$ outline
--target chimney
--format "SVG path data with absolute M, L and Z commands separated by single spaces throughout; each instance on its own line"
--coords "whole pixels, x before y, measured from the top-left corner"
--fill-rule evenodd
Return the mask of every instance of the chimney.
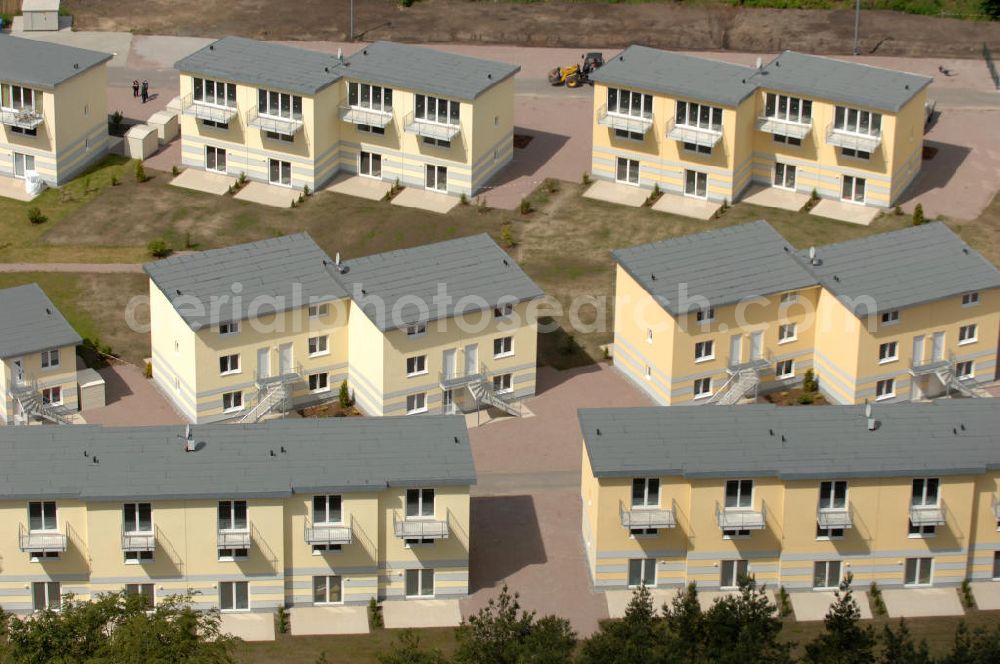
M 757 70 L 761 70 L 763 65 L 761 56 L 757 56 L 755 66 Z
M 820 259 L 818 258 L 815 246 L 810 246 L 809 251 L 809 260 L 811 265 L 816 266 L 820 265 L 821 263 Z
M 192 429 L 190 424 L 187 424 L 185 430 L 184 438 L 185 444 L 184 449 L 186 453 L 188 453 L 196 451 L 196 447 L 194 441 Z
M 864 410 L 867 423 L 867 431 L 875 431 L 878 426 L 876 419 L 872 415 L 872 408 L 871 404 L 866 401 L 865 404 L 865 410 Z
M 343 62 L 344 58 L 342 48 L 338 48 L 337 55 L 337 59 L 338 61 Z

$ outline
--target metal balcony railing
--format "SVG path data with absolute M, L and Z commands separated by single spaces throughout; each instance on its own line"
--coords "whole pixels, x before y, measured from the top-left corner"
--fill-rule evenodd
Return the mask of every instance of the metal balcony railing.
M 945 525 L 946 521 L 945 516 L 945 509 L 943 501 L 939 501 L 936 505 L 911 505 L 909 509 L 909 520 L 915 526 L 932 526 Z
M 812 131 L 812 121 L 810 117 L 802 121 L 794 121 L 775 116 L 764 116 L 758 118 L 757 125 L 758 130 L 767 133 L 801 139 L 807 136 Z
M 313 523 L 306 517 L 304 529 L 304 538 L 306 543 L 310 545 L 336 545 L 351 544 L 353 537 L 352 528 L 341 523 Z
M 762 511 L 756 511 L 750 508 L 742 508 L 722 507 L 716 502 L 716 514 L 717 522 L 721 530 L 763 530 L 766 526 L 766 506 L 762 504 Z
M 685 143 L 689 143 L 710 148 L 714 147 L 722 138 L 722 126 L 714 124 L 708 127 L 701 127 L 689 125 L 678 125 L 675 120 L 668 123 L 666 135 L 668 139 Z
M 868 152 L 873 152 L 878 148 L 881 142 L 882 138 L 881 130 L 875 132 L 870 134 L 862 134 L 848 131 L 835 127 L 832 122 L 827 126 L 826 135 L 826 142 L 831 145 Z
M 826 529 L 847 529 L 852 528 L 853 522 L 850 503 L 842 507 L 827 507 L 817 506 L 817 524 L 819 528 Z
M 222 549 L 246 549 L 250 548 L 251 542 L 251 526 L 248 521 L 246 528 L 242 529 L 225 529 L 220 526 L 217 531 L 217 548 Z
M 256 105 L 249 110 L 247 117 L 247 126 L 253 128 L 268 132 L 289 136 L 294 136 L 297 132 L 303 128 L 304 124 L 303 118 L 301 114 L 294 114 L 289 117 L 283 117 L 264 114 L 260 114 Z
M 728 356 L 726 366 L 729 373 L 734 374 L 740 371 L 752 369 L 759 372 L 770 368 L 774 362 L 774 353 L 769 349 L 764 349 L 756 354 L 751 354 L 750 358 L 745 360 Z
M 411 111 L 404 117 L 404 131 L 408 133 L 412 133 L 422 137 L 427 137 L 440 140 L 451 141 L 461 130 L 461 124 L 441 123 L 418 118 L 415 117 L 415 113 Z
M 122 550 L 125 552 L 133 552 L 154 551 L 156 547 L 156 535 L 155 531 L 128 531 L 123 529 L 122 534 Z
M 66 552 L 68 539 L 66 534 L 57 530 L 28 530 L 23 524 L 18 523 L 18 534 L 19 550 L 23 552 L 32 553 Z
M 339 106 L 339 116 L 342 121 L 357 125 L 365 125 L 383 128 L 391 122 L 393 117 L 392 109 L 377 109 L 365 108 L 348 104 L 343 104 Z
M 44 123 L 44 117 L 41 111 L 33 109 L 19 109 L 5 108 L 0 110 L 0 123 L 7 126 L 17 127 L 22 129 L 31 130 L 35 129 Z
M 183 115 L 192 116 L 200 120 L 207 120 L 220 123 L 228 123 L 236 116 L 237 112 L 236 107 L 224 106 L 216 105 L 194 100 L 192 94 L 188 94 L 181 98 L 181 111 Z
M 629 530 L 633 529 L 672 528 L 676 527 L 676 520 L 674 510 L 670 509 L 639 507 L 625 508 L 624 502 L 619 502 L 620 521 L 622 526 Z
M 652 113 L 644 113 L 640 115 L 633 115 L 617 112 L 609 112 L 606 104 L 598 109 L 596 116 L 597 125 L 608 127 L 612 129 L 644 134 L 654 125 L 655 121 Z
M 447 521 L 423 517 L 410 517 L 400 518 L 398 512 L 393 512 L 393 523 L 395 536 L 402 539 L 447 539 L 449 535 L 449 527 Z
M 488 373 L 484 364 L 480 364 L 478 368 L 471 372 L 459 369 L 449 372 L 443 371 L 439 373 L 439 384 L 442 389 L 454 389 L 464 387 L 471 384 L 485 381 L 488 376 Z
M 992 510 L 997 521 L 1000 522 L 1000 501 L 994 496 L 992 500 Z

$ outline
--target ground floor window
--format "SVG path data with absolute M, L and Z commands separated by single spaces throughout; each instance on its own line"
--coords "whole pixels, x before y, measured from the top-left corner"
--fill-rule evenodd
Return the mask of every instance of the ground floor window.
M 800 138 L 792 137 L 779 134 L 772 134 L 773 142 L 795 146 L 801 146 L 802 142 Z
M 434 569 L 411 569 L 406 571 L 405 576 L 405 593 L 407 597 L 433 597 L 434 593 Z
M 657 536 L 659 532 L 657 528 L 630 528 L 630 536 L 634 538 L 646 537 L 650 537 Z
M 443 166 L 437 166 L 430 164 L 425 164 L 425 183 L 426 189 L 444 192 L 448 191 L 447 182 L 448 176 L 447 171 L 447 167 Z
M 328 373 L 318 373 L 309 375 L 309 388 L 311 392 L 317 393 L 329 391 L 328 378 Z
M 956 376 L 960 379 L 965 379 L 974 377 L 974 366 L 972 361 L 962 361 L 956 363 Z
M 34 582 L 32 585 L 33 609 L 37 611 L 49 610 L 58 611 L 61 607 L 61 588 L 59 582 Z
M 841 561 L 819 561 L 814 564 L 814 569 L 813 588 L 820 589 L 827 589 L 839 587 L 841 576 Z
M 1000 551 L 996 551 L 994 554 L 993 563 L 992 578 L 995 580 L 1000 580 Z
M 727 529 L 723 531 L 723 539 L 745 539 L 751 537 L 751 531 L 748 529 Z
M 512 391 L 512 374 L 507 373 L 493 377 L 493 387 L 495 392 L 500 393 L 508 393 Z
M 43 404 L 54 405 L 62 405 L 62 396 L 61 387 L 53 387 L 51 388 L 46 388 L 42 390 L 42 400 Z
M 276 132 L 269 131 L 265 131 L 265 135 L 268 139 L 273 140 L 288 142 L 294 142 L 294 135 Z
M 721 571 L 720 584 L 720 588 L 734 588 L 738 587 L 740 578 L 748 576 L 748 561 L 744 560 L 723 560 L 720 565 L 720 573 Z
M 332 575 L 328 576 L 313 576 L 313 587 L 314 603 L 319 605 L 326 604 L 339 604 L 343 602 L 342 585 L 342 577 L 338 575 Z
M 627 139 L 637 141 L 644 141 L 645 135 L 641 132 L 635 132 L 627 130 L 621 129 L 615 129 L 615 137 L 618 138 Z
M 145 605 L 147 609 L 152 610 L 155 606 L 155 600 L 154 585 L 150 583 L 143 583 L 141 584 L 126 584 L 125 589 L 126 595 L 131 596 L 136 595 L 141 596 L 144 600 Z
M 656 560 L 651 558 L 649 559 L 633 559 L 629 561 L 628 576 L 628 586 L 633 588 L 641 586 L 655 587 L 656 583 Z
M 866 179 L 853 176 L 843 176 L 842 185 L 842 200 L 859 203 L 864 203 L 865 199 Z
M 426 393 L 418 393 L 416 394 L 408 395 L 406 408 L 407 410 L 407 414 L 413 414 L 425 412 L 427 411 L 426 403 Z
M 14 165 L 14 177 L 21 179 L 25 178 L 26 172 L 35 170 L 35 160 L 34 156 L 15 152 L 13 155 Z
M 321 555 L 332 552 L 339 552 L 343 549 L 341 544 L 316 544 L 312 546 L 312 551 L 313 555 Z
M 269 159 L 269 183 L 283 186 L 291 186 L 291 166 L 290 162 L 273 159 Z
M 622 183 L 634 185 L 639 185 L 639 161 L 620 157 L 617 160 L 616 181 Z
M 908 558 L 905 562 L 904 585 L 931 585 L 932 577 L 933 559 L 929 557 L 921 558 Z
M 702 154 L 710 155 L 712 152 L 712 146 L 697 144 L 696 143 L 684 142 L 683 147 L 684 150 L 692 152 L 696 152 Z
M 871 153 L 867 151 L 860 150 L 852 148 L 847 148 L 845 147 L 841 149 L 842 156 L 865 160 L 870 159 Z
M 786 379 L 794 377 L 794 360 L 782 360 L 777 362 L 775 372 L 777 378 L 782 379 Z
M 219 148 L 212 146 L 206 146 L 205 150 L 206 170 L 223 173 L 227 173 L 227 154 L 225 149 Z
M 248 549 L 244 548 L 220 548 L 218 551 L 218 561 L 227 562 L 246 559 L 248 556 Z
M 796 178 L 797 170 L 796 166 L 780 163 L 775 164 L 773 183 L 775 187 L 792 190 L 794 191 L 796 187 Z
M 705 199 L 707 198 L 707 173 L 687 169 L 685 172 L 685 188 L 684 193 L 688 196 Z
M 454 400 L 454 392 L 450 389 L 444 389 L 442 395 L 443 412 L 446 414 L 454 414 L 456 411 L 456 406 Z
M 695 379 L 693 390 L 694 394 L 694 398 L 703 398 L 711 395 L 711 377 L 707 378 Z
M 231 412 L 241 410 L 243 407 L 243 395 L 241 391 L 231 392 L 223 393 L 222 397 L 223 403 L 223 412 Z
M 382 173 L 382 157 L 380 154 L 366 151 L 360 151 L 359 156 L 359 162 L 358 171 L 360 175 L 381 179 Z
M 234 582 L 219 582 L 219 608 L 223 611 L 246 611 L 250 609 L 249 600 L 249 593 L 248 582 L 244 581 L 238 581 Z
M 876 384 L 876 399 L 885 399 L 895 397 L 894 384 L 894 379 L 890 378 L 889 379 L 879 380 Z
M 844 528 L 822 528 L 817 525 L 816 538 L 821 540 L 836 539 L 844 538 Z

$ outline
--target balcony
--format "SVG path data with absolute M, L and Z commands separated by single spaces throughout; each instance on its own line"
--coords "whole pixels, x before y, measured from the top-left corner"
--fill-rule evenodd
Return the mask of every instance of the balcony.
M 944 372 L 950 371 L 952 363 L 949 359 L 941 358 L 934 359 L 933 357 L 927 360 L 916 360 L 911 357 L 910 369 L 910 373 L 915 376 L 934 375 Z
M 847 529 L 852 528 L 853 523 L 850 506 L 846 505 L 839 508 L 817 507 L 817 524 L 820 529 Z
M 365 125 L 383 128 L 391 122 L 393 117 L 392 109 L 381 110 L 358 107 L 347 104 L 342 104 L 339 108 L 339 116 L 342 121 L 357 125 Z
M 457 370 L 448 372 L 439 372 L 439 384 L 442 390 L 447 390 L 461 388 L 471 384 L 480 383 L 486 380 L 488 375 L 484 365 L 481 365 L 477 368 L 470 371 L 461 371 Z
M 627 529 L 649 529 L 672 528 L 676 527 L 676 519 L 673 509 L 665 509 L 638 507 L 626 509 L 624 503 L 620 502 L 619 507 L 621 525 Z
M 713 125 L 709 127 L 699 127 L 688 125 L 679 125 L 672 121 L 668 126 L 666 135 L 668 139 L 685 143 L 689 143 L 705 147 L 713 148 L 722 138 L 722 125 Z
M 938 505 L 911 505 L 909 509 L 909 520 L 913 526 L 937 526 L 946 524 L 944 504 L 942 500 Z
M 992 509 L 995 519 L 1000 523 L 1000 500 L 999 502 L 995 496 L 992 500 Z
M 840 147 L 868 152 L 874 152 L 880 145 L 882 138 L 881 131 L 871 134 L 862 134 L 846 131 L 836 128 L 832 123 L 827 127 L 826 136 L 826 141 L 828 144 Z
M 222 549 L 249 549 L 251 545 L 251 529 L 249 523 L 245 529 L 227 529 L 219 528 L 217 532 L 217 548 Z
M 393 513 L 393 523 L 395 536 L 402 539 L 447 539 L 449 535 L 449 527 L 447 521 L 421 517 L 407 517 L 400 519 L 398 513 Z
M 182 114 L 194 117 L 200 120 L 206 120 L 219 123 L 229 123 L 236 115 L 238 110 L 234 107 L 221 106 L 194 100 L 192 95 L 190 94 L 181 98 L 181 110 Z
M 32 531 L 25 528 L 22 524 L 18 524 L 18 538 L 20 551 L 32 554 L 54 552 L 66 552 L 68 539 L 66 534 L 57 530 L 38 530 Z
M 312 524 L 309 519 L 306 519 L 304 530 L 304 538 L 306 543 L 310 545 L 339 545 L 350 544 L 352 541 L 352 528 L 343 524 L 321 523 Z
M 410 112 L 404 119 L 404 131 L 408 133 L 412 133 L 422 137 L 433 138 L 438 140 L 451 141 L 461 130 L 461 124 L 448 124 L 416 118 L 414 113 Z
M 812 121 L 810 117 L 804 121 L 794 121 L 785 119 L 775 116 L 767 116 L 758 118 L 757 125 L 758 130 L 766 133 L 800 139 L 804 138 L 811 132 L 812 126 Z
M 246 126 L 268 132 L 289 136 L 294 136 L 304 125 L 302 116 L 298 114 L 294 114 L 289 117 L 283 117 L 261 114 L 258 111 L 256 106 L 249 110 Z
M 653 114 L 631 115 L 615 112 L 608 112 L 606 104 L 597 110 L 597 121 L 598 125 L 607 127 L 612 129 L 644 134 L 653 126 L 654 122 Z
M 154 551 L 156 547 L 156 536 L 154 531 L 122 531 L 122 551 L 127 552 L 137 552 Z
M 33 130 L 44 123 L 44 118 L 42 113 L 34 109 L 18 109 L 4 108 L 0 110 L 0 122 L 4 125 L 27 130 Z
M 725 531 L 734 530 L 763 530 L 766 526 L 766 508 L 762 506 L 762 511 L 757 511 L 747 508 L 723 508 L 716 504 L 716 512 L 717 522 L 721 530 Z

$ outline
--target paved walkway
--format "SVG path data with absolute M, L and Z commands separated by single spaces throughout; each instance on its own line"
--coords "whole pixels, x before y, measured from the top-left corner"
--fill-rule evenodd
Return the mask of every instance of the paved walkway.
M 113 274 L 118 273 L 143 273 L 142 264 L 110 263 L 0 263 L 0 272 L 7 273 L 36 272 L 85 273 Z
M 439 600 L 422 600 L 388 601 L 382 603 L 382 610 L 385 627 L 389 629 L 411 629 L 445 627 L 457 627 L 462 621 L 458 600 Z
M 822 199 L 811 209 L 810 214 L 817 216 L 865 226 L 869 226 L 875 219 L 881 210 L 875 207 L 826 199 Z
M 98 370 L 105 382 L 106 405 L 102 408 L 88 409 L 82 413 L 87 423 L 111 426 L 135 426 L 139 418 L 143 426 L 154 426 L 184 424 L 186 422 L 173 408 L 151 381 L 145 378 L 141 370 L 137 367 L 125 364 L 117 364 Z
M 602 180 L 594 183 L 584 192 L 583 197 L 615 204 L 633 207 L 642 207 L 650 195 L 651 191 L 635 186 Z
M 294 636 L 317 635 L 356 634 L 366 634 L 370 633 L 368 614 L 366 604 L 361 606 L 329 606 L 295 607 L 289 609 L 289 617 L 290 633 Z
M 446 214 L 459 204 L 460 199 L 456 196 L 429 191 L 413 187 L 406 187 L 391 200 L 392 205 L 416 208 L 442 214 Z
M 748 191 L 740 200 L 744 202 L 764 207 L 769 207 L 793 211 L 799 211 L 809 201 L 809 195 L 801 192 L 795 192 L 757 184 L 751 186 Z
M 701 220 L 710 220 L 721 207 L 720 203 L 673 193 L 663 193 L 659 199 L 653 204 L 652 209 L 666 213 Z

